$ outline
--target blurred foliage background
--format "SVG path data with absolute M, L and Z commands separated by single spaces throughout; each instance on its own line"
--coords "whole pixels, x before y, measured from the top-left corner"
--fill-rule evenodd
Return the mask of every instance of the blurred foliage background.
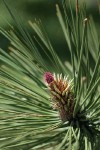
M 23 25 L 27 26 L 29 31 L 31 28 L 28 24 L 28 20 L 30 20 L 34 22 L 34 20 L 40 18 L 42 21 L 44 27 L 49 36 L 50 39 L 54 47 L 58 52 L 59 56 L 64 58 L 65 54 L 64 52 L 66 52 L 66 44 L 65 39 L 62 32 L 60 25 L 56 16 L 56 10 L 55 6 L 57 2 L 60 6 L 62 9 L 62 0 L 15 0 L 17 1 L 11 0 L 7 0 L 12 8 L 16 9 L 17 12 L 19 17 L 21 17 L 23 21 Z M 100 14 L 99 9 L 100 1 L 98 0 L 90 0 L 86 1 L 87 5 L 87 12 L 92 15 L 96 24 L 98 32 L 100 32 L 99 28 L 100 22 Z M 13 25 L 13 21 L 6 8 L 2 0 L 0 0 L 0 26 L 9 30 L 9 23 Z M 6 51 L 9 43 L 1 34 L 0 36 L 0 47 L 4 49 Z M 80 0 L 80 6 L 85 0 Z M 75 7 L 73 4 L 73 8 L 75 11 Z M 75 0 L 71 0 L 73 1 Z

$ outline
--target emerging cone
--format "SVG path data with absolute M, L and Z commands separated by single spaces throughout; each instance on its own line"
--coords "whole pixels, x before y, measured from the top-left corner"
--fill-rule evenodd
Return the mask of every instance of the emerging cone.
M 54 105 L 53 104 L 53 108 L 57 109 L 59 112 L 59 113 L 61 120 L 65 122 L 66 121 L 71 119 L 73 115 L 74 105 L 74 96 L 72 90 L 72 86 L 71 82 L 73 81 L 69 81 L 68 82 L 67 77 L 64 77 L 63 79 L 62 74 L 59 75 L 58 73 L 57 77 L 51 73 L 50 72 L 46 72 L 44 75 L 44 78 L 48 85 L 48 89 L 50 90 L 52 100 Z

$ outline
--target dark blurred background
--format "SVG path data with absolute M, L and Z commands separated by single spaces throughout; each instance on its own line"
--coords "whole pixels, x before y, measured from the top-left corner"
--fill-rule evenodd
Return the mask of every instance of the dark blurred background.
M 28 20 L 34 21 L 35 18 L 39 18 L 41 19 L 45 29 L 54 47 L 62 57 L 64 57 L 63 53 L 61 51 L 66 49 L 66 43 L 63 34 L 62 30 L 59 23 L 56 15 L 56 11 L 55 4 L 58 3 L 62 10 L 62 0 L 14 0 L 6 0 L 10 5 L 13 8 L 17 10 L 19 16 L 20 15 L 23 19 L 23 24 L 27 26 L 28 26 Z M 99 28 L 100 22 L 99 7 L 100 1 L 98 0 L 88 0 L 86 1 L 87 5 L 87 9 L 88 13 L 92 15 L 96 23 L 97 29 L 99 31 L 100 31 Z M 8 29 L 8 23 L 13 24 L 13 23 L 12 19 L 7 10 L 3 2 L 3 0 L 0 0 L 0 26 L 6 29 Z M 0 47 L 4 49 L 7 49 L 8 43 L 7 39 L 5 39 L 1 34 L 0 36 Z M 84 0 L 80 0 L 80 6 L 82 2 L 83 3 Z M 75 11 L 75 7 L 73 4 L 73 8 Z M 74 1 L 76 0 L 71 0 Z M 28 28 L 30 31 L 29 27 Z

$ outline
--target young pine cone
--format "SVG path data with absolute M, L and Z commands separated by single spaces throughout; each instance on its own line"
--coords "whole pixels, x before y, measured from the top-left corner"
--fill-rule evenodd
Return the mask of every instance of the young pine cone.
M 53 104 L 53 108 L 57 109 L 59 112 L 60 117 L 63 122 L 64 122 L 71 119 L 73 115 L 74 105 L 74 96 L 72 90 L 72 86 L 71 82 L 73 81 L 68 81 L 66 77 L 63 78 L 61 73 L 60 76 L 58 73 L 57 77 L 51 73 L 50 72 L 46 72 L 44 75 L 45 82 L 46 82 L 51 95 L 51 99 L 52 99 L 54 106 Z

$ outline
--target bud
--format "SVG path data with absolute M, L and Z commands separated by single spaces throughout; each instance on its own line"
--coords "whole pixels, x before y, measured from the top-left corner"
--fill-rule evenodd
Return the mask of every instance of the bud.
M 59 114 L 62 121 L 64 122 L 71 119 L 73 115 L 74 105 L 74 96 L 72 90 L 72 81 L 68 81 L 67 77 L 65 75 L 63 79 L 62 74 L 59 75 L 59 74 L 56 76 L 49 72 L 46 72 L 44 75 L 45 82 L 48 84 L 48 88 L 50 92 L 52 101 L 53 103 L 53 108 L 54 108 L 59 111 Z
M 52 73 L 48 72 L 45 72 L 44 77 L 45 83 L 46 81 L 49 85 L 53 80 L 54 82 L 54 77 Z

